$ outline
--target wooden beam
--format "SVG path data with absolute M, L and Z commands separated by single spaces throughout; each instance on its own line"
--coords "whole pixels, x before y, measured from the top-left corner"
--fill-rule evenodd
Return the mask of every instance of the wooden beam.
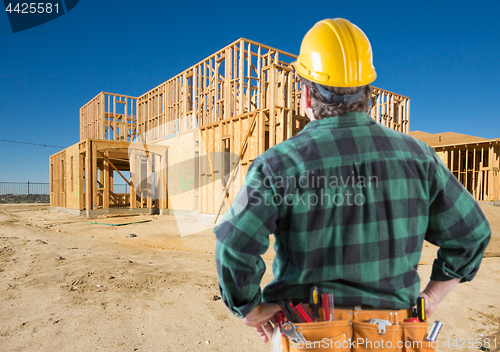
M 451 164 L 450 168 L 453 174 L 454 174 L 454 149 L 451 149 Z
M 270 96 L 269 111 L 269 148 L 272 148 L 276 143 L 276 105 L 276 70 L 275 65 L 272 65 L 268 72 L 269 78 L 269 92 Z
M 489 159 L 488 166 L 491 170 L 492 171 L 488 171 L 488 197 L 487 201 L 491 201 L 494 193 L 493 184 L 494 184 L 493 173 L 494 173 L 493 168 L 494 152 L 493 154 L 494 149 L 492 144 L 490 144 L 489 151 Z
M 258 153 L 259 155 L 263 153 L 264 153 L 265 149 L 265 116 L 263 111 L 259 109 L 259 114 L 257 135 L 258 143 Z
M 293 79 L 293 72 L 288 72 L 287 77 L 287 99 L 286 108 L 289 109 L 286 118 L 286 139 L 292 138 L 293 134 L 293 127 L 292 123 L 293 117 L 292 118 L 293 112 L 292 113 L 293 105 L 292 103 L 293 99 L 293 94 L 292 96 L 293 89 L 292 85 Z
M 476 164 L 476 156 L 477 152 L 476 147 L 474 147 L 473 152 L 474 153 L 473 158 L 472 178 L 472 188 L 473 194 L 472 192 L 473 197 L 477 200 L 476 183 L 476 169 L 477 171 Z
M 238 71 L 239 78 L 238 76 L 239 84 L 238 105 L 238 115 L 244 113 L 244 108 L 243 110 L 245 97 L 244 90 L 244 85 L 245 81 L 244 72 L 244 58 L 245 54 L 244 49 L 245 44 L 243 39 L 241 39 L 239 43 L 240 47 L 239 54 L 239 73 Z
M 481 176 L 480 180 L 481 184 L 481 200 L 485 200 L 484 187 L 485 189 L 483 180 L 484 176 L 484 171 L 481 171 Z M 480 170 L 481 170 L 484 164 L 484 148 L 482 145 L 481 150 L 481 157 Z
M 92 152 L 91 141 L 87 140 L 85 143 L 85 208 L 87 211 L 92 210 L 93 203 L 93 196 L 92 198 L 93 191 L 92 180 L 93 176 L 92 167 Z
M 246 112 L 250 112 L 251 110 L 251 91 L 252 93 L 251 84 L 252 84 L 251 79 L 252 81 L 251 68 L 252 65 L 251 60 L 251 45 L 252 44 L 248 43 L 248 52 L 246 57 L 247 59 L 247 73 L 248 85 L 246 95 Z
M 147 208 L 150 209 L 153 207 L 153 180 L 154 160 L 154 154 L 152 155 L 146 159 L 147 171 L 147 184 L 146 205 Z
M 500 163 L 500 149 L 498 145 L 499 144 L 495 144 L 493 148 L 494 148 L 494 165 L 492 165 L 495 170 L 493 173 L 494 173 L 494 181 L 493 185 L 494 199 L 496 201 L 498 201 L 500 197 L 500 177 L 499 173 Z
M 465 179 L 464 184 L 466 189 L 468 189 L 468 156 L 468 149 L 466 145 L 465 154 Z
M 225 76 L 223 93 L 224 105 L 224 112 L 220 119 L 227 119 L 231 117 L 231 77 L 231 65 L 232 61 L 231 56 L 231 48 L 227 47 L 225 50 L 225 66 L 224 70 Z M 215 118 L 213 122 L 217 121 Z
M 96 136 L 96 138 L 103 139 L 105 139 L 104 131 L 105 129 L 105 118 L 106 120 L 105 113 L 105 97 L 104 93 L 101 93 L 99 101 L 99 107 L 98 132 Z
M 105 151 L 104 153 L 105 159 L 104 157 L 103 168 L 103 178 L 104 191 L 102 195 L 103 197 L 103 209 L 109 209 L 110 201 L 110 174 L 109 155 L 109 151 Z
M 461 158 L 461 150 L 458 150 L 458 178 L 459 182 L 462 182 L 461 175 L 460 177 L 462 167 Z
M 130 190 L 130 208 L 134 210 L 137 206 L 136 198 L 137 198 L 135 186 L 136 179 L 133 176 L 133 170 L 135 170 L 136 160 L 136 153 L 132 152 L 130 156 L 130 184 L 129 182 Z

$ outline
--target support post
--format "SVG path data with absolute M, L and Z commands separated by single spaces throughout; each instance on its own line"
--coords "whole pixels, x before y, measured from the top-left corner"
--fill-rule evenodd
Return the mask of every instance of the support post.
M 109 150 L 105 150 L 104 152 L 103 169 L 104 173 L 103 174 L 103 185 L 104 189 L 102 193 L 103 197 L 103 209 L 109 209 L 110 201 L 110 175 L 109 168 L 110 170 L 109 159 Z
M 473 158 L 472 177 L 472 181 L 471 179 L 472 185 L 472 191 L 473 199 L 474 197 L 477 201 L 476 182 L 476 153 L 477 155 L 476 147 L 474 147 L 473 152 Z
M 464 184 L 466 189 L 468 189 L 468 156 L 468 149 L 466 145 L 465 154 L 465 179 Z
M 130 161 L 129 159 L 130 167 L 130 208 L 134 210 L 137 206 L 136 201 L 135 178 L 133 176 L 134 171 L 136 162 L 135 163 L 136 154 L 133 150 L 130 156 Z
M 98 187 L 99 189 L 98 183 L 97 170 L 98 172 L 97 163 L 97 142 L 94 141 L 92 144 L 93 144 L 92 149 L 92 183 L 92 205 L 91 209 L 93 209 L 97 208 L 98 202 Z
M 276 78 L 276 70 L 275 65 L 271 65 L 268 74 L 270 75 L 269 80 L 269 92 L 270 96 L 269 117 L 269 148 L 272 148 L 276 143 L 276 118 L 275 114 L 276 108 Z
M 85 209 L 88 211 L 92 210 L 92 200 L 93 202 L 92 196 L 93 192 L 92 181 L 92 162 L 91 164 L 92 157 L 92 151 L 91 140 L 87 138 L 85 148 Z

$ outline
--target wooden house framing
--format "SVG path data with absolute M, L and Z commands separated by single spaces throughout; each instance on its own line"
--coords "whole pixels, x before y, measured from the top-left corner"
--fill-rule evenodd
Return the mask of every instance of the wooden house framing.
M 137 116 L 137 98 L 129 96 L 101 92 L 80 109 L 80 141 L 89 138 L 123 141 L 132 141 L 136 138 Z
M 490 141 L 478 143 L 467 143 L 456 145 L 449 145 L 434 147 L 434 148 L 444 162 L 457 178 L 477 201 L 498 201 L 500 196 L 500 179 L 499 175 L 500 167 L 500 140 L 490 140 Z
M 172 78 L 138 97 L 101 92 L 80 109 L 80 143 L 51 156 L 51 207 L 69 209 L 89 217 L 105 212 L 128 211 L 191 212 L 216 215 L 223 214 L 242 185 L 248 167 L 255 158 L 269 148 L 299 133 L 308 121 L 301 107 L 299 79 L 290 63 L 297 59 L 295 55 L 247 39 L 241 38 Z M 377 122 L 404 133 L 409 133 L 409 98 L 375 87 L 372 97 L 372 106 L 369 113 Z M 113 193 L 113 178 L 122 177 L 130 186 L 130 193 L 124 194 Z
M 432 134 L 419 131 L 415 131 L 410 134 L 432 146 L 443 162 L 477 201 L 500 201 L 500 139 L 488 139 L 472 136 L 448 132 Z

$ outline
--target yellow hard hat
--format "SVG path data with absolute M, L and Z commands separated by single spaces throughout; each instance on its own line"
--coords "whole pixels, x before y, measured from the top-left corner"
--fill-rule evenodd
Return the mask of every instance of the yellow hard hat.
M 355 87 L 369 84 L 377 78 L 373 62 L 371 45 L 367 37 L 361 29 L 347 20 L 340 18 L 320 20 L 305 35 L 302 42 L 299 55 L 296 61 L 292 63 L 299 75 L 311 81 L 324 85 L 338 87 Z

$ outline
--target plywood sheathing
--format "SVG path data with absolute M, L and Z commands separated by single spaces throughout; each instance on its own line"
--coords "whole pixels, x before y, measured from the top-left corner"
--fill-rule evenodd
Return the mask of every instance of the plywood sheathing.
M 55 154 L 50 157 L 50 202 L 51 206 L 55 206 L 66 207 L 72 209 L 78 209 L 83 199 L 83 188 L 80 181 L 80 172 L 82 160 L 79 156 L 79 150 L 78 145 L 75 145 Z
M 175 138 L 165 139 L 155 144 L 166 147 L 167 155 L 165 160 L 167 163 L 167 167 L 160 171 L 166 172 L 165 176 L 168 183 L 168 204 L 165 208 L 175 210 L 196 211 L 199 200 L 197 173 L 197 163 L 200 161 L 196 154 L 198 148 L 196 145 L 199 138 L 199 131 L 195 130 L 182 134 Z

